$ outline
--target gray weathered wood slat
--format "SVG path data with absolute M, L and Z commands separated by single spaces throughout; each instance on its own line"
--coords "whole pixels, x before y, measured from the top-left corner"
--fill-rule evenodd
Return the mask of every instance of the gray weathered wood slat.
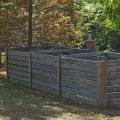
M 38 79 L 43 79 L 51 81 L 57 81 L 57 80 L 56 76 L 49 76 L 43 75 L 32 73 L 32 78 L 34 78 L 40 80 Z
M 16 79 L 20 81 L 30 82 L 28 77 L 21 76 L 13 74 L 9 74 L 9 78 L 14 80 L 15 79 Z
M 39 65 L 40 64 L 45 65 L 52 66 L 56 67 L 58 63 L 59 62 L 51 60 L 43 59 L 41 60 L 32 58 L 32 63 L 35 64 L 37 63 Z
M 20 83 L 30 86 L 29 82 L 27 82 L 17 79 L 9 78 L 9 81 L 13 83 Z
M 37 81 L 39 83 L 44 83 L 48 84 L 52 85 L 50 84 L 54 85 L 58 85 L 59 84 L 57 80 L 55 81 L 53 81 L 49 79 L 39 78 L 40 79 L 36 78 L 33 77 L 32 79 L 32 83 L 35 83 Z
M 110 67 L 120 66 L 120 60 L 108 60 L 107 62 L 107 66 Z
M 68 55 L 68 57 L 78 58 L 87 57 L 96 56 L 97 52 L 92 52 L 90 53 L 84 53 L 72 54 Z M 67 57 L 67 56 L 66 55 L 66 57 Z
M 88 78 L 86 77 L 96 79 L 98 78 L 97 70 L 96 69 L 96 74 L 85 71 L 87 72 L 84 71 L 86 70 L 81 71 L 83 70 L 79 71 L 71 69 L 62 69 L 61 72 L 62 74 L 70 76 L 68 75 L 73 76 L 80 77 L 84 76 L 82 77 L 86 78 L 84 77 Z M 91 71 L 92 71 L 92 70 L 91 69 Z
M 120 66 L 115 66 L 111 67 L 108 67 L 108 74 L 110 74 L 110 73 L 119 71 L 120 73 Z
M 19 51 L 8 50 L 8 54 L 10 55 L 14 55 L 25 56 L 29 56 L 29 52 Z
M 50 66 L 41 64 L 33 63 L 32 64 L 32 68 L 35 69 L 39 69 L 43 70 L 56 72 L 57 68 L 57 66 L 55 67 Z
M 17 56 L 11 55 L 10 56 L 9 54 L 8 59 L 18 61 L 28 62 L 29 58 L 28 56 L 21 56 L 17 55 L 19 56 L 15 55 Z
M 89 67 L 93 67 L 93 68 L 98 66 L 99 61 L 86 60 L 73 58 L 69 57 L 62 57 L 61 62 L 62 63 L 64 64 L 65 62 L 66 66 L 74 65 L 74 67 L 81 66 L 79 65 Z
M 120 53 L 110 52 L 108 53 L 106 53 L 109 58 L 114 59 L 120 59 Z
M 63 82 L 62 80 L 61 85 L 67 88 L 69 88 L 83 91 L 94 93 L 96 93 L 97 89 L 96 87 L 92 87 L 87 85 L 80 84 L 72 82 Z
M 11 69 L 20 71 L 29 72 L 29 68 L 28 67 L 24 67 L 15 65 L 8 64 L 8 68 Z
M 58 84 L 53 82 L 49 82 L 41 79 L 41 80 L 36 79 L 32 79 L 32 83 L 34 84 L 38 84 L 44 86 L 55 89 L 58 89 Z
M 62 62 L 61 66 L 62 72 L 65 68 L 65 70 L 72 70 L 76 71 L 89 73 L 94 74 L 98 74 L 97 69 L 98 69 L 97 65 L 96 67 L 88 67 L 80 65 L 78 66 L 74 66 L 73 64 L 69 66 L 68 67 L 65 63 L 63 64 Z
M 62 49 L 45 49 L 47 50 L 43 49 L 45 50 L 33 51 L 34 52 L 38 52 L 44 54 L 42 53 L 47 54 L 56 54 L 57 52 L 57 55 L 62 54 L 60 53 L 67 54 L 73 54 L 80 53 L 84 53 L 93 52 L 86 49 L 84 49 L 80 50 L 82 49 L 70 48 L 64 48 Z
M 49 71 L 51 72 L 42 70 L 33 69 L 32 72 L 33 73 L 40 75 L 46 76 L 48 77 L 52 76 L 51 77 L 57 78 L 57 73 L 56 73 Z
M 83 65 L 81 61 L 75 61 L 70 63 L 70 61 L 66 62 L 68 61 L 65 61 L 61 62 L 63 66 L 61 67 L 66 68 L 70 69 L 68 68 L 70 68 L 70 65 L 72 69 L 76 69 L 74 68 L 79 69 L 79 67 L 83 67 L 83 68 L 87 67 L 92 69 L 93 67 L 93 69 L 98 67 L 97 66 L 96 64 L 95 66 L 95 64 L 91 62 L 87 62 L 84 64 L 83 62 Z M 76 58 L 76 60 L 77 60 L 77 59 Z M 79 60 L 79 59 L 78 58 L 78 60 Z M 93 65 L 92 66 L 92 64 L 93 64 Z
M 8 59 L 8 64 L 16 65 L 25 66 L 26 67 L 27 66 L 28 67 L 29 66 L 28 62 L 17 61 Z
M 85 78 L 79 77 L 73 76 L 75 77 L 67 76 L 62 74 L 61 77 L 62 81 L 64 81 L 68 82 L 66 81 L 70 82 L 68 81 L 72 82 L 79 83 L 91 86 L 93 86 L 93 87 L 98 85 L 98 81 L 90 78 Z
M 77 95 L 71 95 L 73 94 L 69 95 L 65 93 L 61 95 L 63 96 L 62 97 L 66 98 L 71 99 L 82 104 L 95 105 L 96 105 L 96 100 L 91 99 Z
M 41 90 L 49 93 L 53 93 L 58 95 L 59 93 L 58 89 L 51 88 L 38 84 L 33 83 L 32 86 L 32 88 L 39 90 Z
M 98 66 L 84 66 L 81 64 L 78 65 L 78 63 L 77 65 L 75 61 L 74 64 L 73 64 L 66 62 L 65 63 L 61 63 L 61 68 L 66 69 L 71 69 L 75 70 L 82 71 L 82 68 L 84 72 L 85 71 L 89 73 L 93 73 L 97 74 L 97 72 Z M 92 62 L 91 64 L 93 64 Z M 90 72 L 90 70 L 91 70 L 91 71 Z
M 75 88 L 65 87 L 67 86 L 62 86 L 61 88 L 61 92 L 62 94 L 66 93 L 69 94 L 78 95 L 92 99 L 96 100 L 96 93 L 88 92 L 90 91 L 79 90 Z
M 10 74 L 10 73 L 22 76 L 29 77 L 29 73 L 21 71 L 14 70 L 12 69 L 8 69 L 8 73 Z
M 116 79 L 120 78 L 120 72 L 115 72 L 117 73 L 114 72 L 110 74 L 108 74 L 108 78 L 110 81 L 114 81 Z
M 86 80 L 90 80 L 97 81 L 98 79 L 96 75 L 89 74 L 85 73 L 81 73 L 79 74 L 74 72 L 74 73 L 69 74 L 68 72 L 65 72 L 61 74 L 63 80 L 64 76 L 66 76 L 67 79 L 67 76 L 69 80 L 69 77 L 74 79 L 75 77 L 78 81 L 79 79 L 80 78 Z
M 115 104 L 118 108 L 120 105 L 120 99 L 114 99 L 110 101 L 109 100 L 108 105 L 110 105 L 115 106 Z
M 110 92 L 112 93 L 107 93 L 107 96 L 109 100 L 118 99 L 120 99 L 120 92 Z
M 109 86 L 120 85 L 120 79 L 119 78 L 117 79 L 113 79 L 109 78 L 108 83 Z
M 38 53 L 34 53 L 32 52 L 31 54 L 33 59 L 34 58 L 41 60 L 49 60 L 58 61 L 58 57 L 53 55 L 44 54 Z
M 115 92 L 120 92 L 120 83 L 119 85 L 107 86 L 107 91 L 108 93 Z
M 43 54 L 44 53 L 53 53 L 60 52 L 58 53 L 63 52 L 70 52 L 74 50 L 71 49 L 48 49 L 44 50 L 40 50 L 39 52 Z M 37 51 L 32 52 L 35 53 L 37 53 Z
M 69 57 L 76 58 L 77 59 L 88 60 L 97 61 L 101 60 L 101 57 L 99 57 L 96 55 L 88 55 L 80 54 L 75 56 L 75 54 L 73 55 L 70 54 Z

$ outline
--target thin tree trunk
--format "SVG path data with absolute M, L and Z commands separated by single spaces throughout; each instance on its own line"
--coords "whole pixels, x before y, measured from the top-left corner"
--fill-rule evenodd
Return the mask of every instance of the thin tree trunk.
M 0 50 L 0 69 L 2 66 L 2 52 Z

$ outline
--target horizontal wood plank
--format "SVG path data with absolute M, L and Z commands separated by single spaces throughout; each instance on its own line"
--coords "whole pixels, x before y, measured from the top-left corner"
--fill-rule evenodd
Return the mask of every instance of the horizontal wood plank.
M 32 62 L 32 68 L 34 69 L 41 70 L 55 72 L 53 73 L 57 72 L 57 66 L 55 67 L 41 64 L 36 64 L 38 63 L 34 64 Z
M 82 71 L 82 69 L 78 71 L 77 70 L 73 70 L 73 69 L 63 69 L 61 70 L 61 74 L 67 75 L 67 76 L 72 76 L 72 77 L 75 77 L 76 76 L 76 77 L 81 77 L 81 78 L 91 78 L 96 80 L 98 78 L 98 74 L 96 69 L 96 74 L 95 73 L 89 72 L 90 71 L 90 68 L 89 71 L 86 70 L 86 71 L 84 70 Z M 92 71 L 92 70 L 91 70 Z
M 98 81 L 90 78 L 86 79 L 86 78 L 79 77 L 73 76 L 75 77 L 67 76 L 62 74 L 61 78 L 63 82 L 64 81 L 68 82 L 66 81 L 70 82 L 74 82 L 80 84 L 78 83 L 85 85 L 94 86 L 92 87 L 96 86 L 97 88 L 98 84 Z
M 38 64 L 42 65 L 40 64 L 45 65 L 52 66 L 56 67 L 58 63 L 57 61 L 44 59 L 36 59 L 32 58 L 32 63 L 34 64 L 38 63 L 36 64 L 40 65 Z
M 92 87 L 85 85 L 71 82 L 63 82 L 62 80 L 61 86 L 65 87 L 69 89 L 70 87 L 70 89 L 74 89 L 80 91 L 84 91 L 89 92 L 95 94 L 97 93 L 97 88 L 96 87 Z
M 21 71 L 14 70 L 12 69 L 8 69 L 8 74 L 13 74 L 22 76 L 29 77 L 29 73 Z
M 29 56 L 29 52 L 19 51 L 12 50 L 8 50 L 8 55 L 13 55 L 17 56 L 15 55 L 19 56 L 17 55 L 22 56 Z
M 115 92 L 120 92 L 120 84 L 118 85 L 107 86 L 107 91 L 108 93 Z
M 54 76 L 49 76 L 43 75 L 32 73 L 32 78 L 35 79 L 41 80 L 42 79 L 49 81 L 53 82 L 51 81 L 55 82 L 58 82 L 57 78 Z
M 9 74 L 9 78 L 15 80 L 27 82 L 30 82 L 28 77 L 21 76 L 13 74 Z
M 34 69 L 32 69 L 32 73 L 35 74 L 36 74 L 49 77 L 57 78 L 57 73 L 55 73 L 51 71 L 46 71 L 42 70 L 38 69 L 40 70 Z
M 120 92 L 110 92 L 112 93 L 107 93 L 107 96 L 109 100 L 118 99 L 120 99 Z
M 107 62 L 107 66 L 110 67 L 120 66 L 120 60 L 108 60 Z
M 73 65 L 76 67 L 76 66 L 80 66 L 81 64 L 81 66 L 92 67 L 97 67 L 99 62 L 99 61 L 86 60 L 73 58 L 69 57 L 63 57 L 62 55 L 61 63 L 66 64 L 66 66 Z
M 28 62 L 29 61 L 29 57 L 27 56 L 23 56 L 15 55 L 17 56 L 12 55 L 8 55 L 8 59 L 16 61 Z
M 27 67 L 20 66 L 9 64 L 8 65 L 8 69 L 11 69 L 19 71 L 28 72 L 29 72 L 29 68 Z
M 20 61 L 10 60 L 8 58 L 8 64 L 17 65 L 19 65 L 24 67 L 28 67 L 29 66 L 28 62 L 24 62 Z

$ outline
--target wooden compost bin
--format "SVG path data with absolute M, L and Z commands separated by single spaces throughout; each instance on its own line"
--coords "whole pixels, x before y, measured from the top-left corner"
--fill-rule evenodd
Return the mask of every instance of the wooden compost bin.
M 8 80 L 14 82 L 22 82 L 32 87 L 32 88 L 45 90 L 50 92 L 55 93 L 58 95 L 60 94 L 59 79 L 60 72 L 59 57 L 60 54 L 73 54 L 83 52 L 91 52 L 87 50 L 74 49 L 66 48 L 60 48 L 41 46 L 43 47 L 37 48 L 32 48 L 29 52 L 29 49 L 27 48 L 20 48 L 8 49 L 7 52 L 7 70 Z
M 103 107 L 113 105 L 120 105 L 120 55 L 115 53 L 111 53 L 93 52 L 86 50 L 75 49 L 65 48 L 41 47 L 43 48 L 35 48 L 29 51 L 29 50 L 25 48 L 13 49 L 8 49 L 6 53 L 7 59 L 7 76 L 9 81 L 12 82 L 21 82 L 26 84 L 32 87 L 33 88 L 50 92 L 66 98 L 74 100 L 81 103 Z

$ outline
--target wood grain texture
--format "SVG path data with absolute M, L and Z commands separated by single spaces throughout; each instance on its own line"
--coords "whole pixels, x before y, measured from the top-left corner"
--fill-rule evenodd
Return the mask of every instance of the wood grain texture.
M 8 64 L 17 65 L 19 65 L 24 67 L 28 67 L 29 66 L 29 62 L 24 62 L 19 60 L 19 61 L 12 60 L 8 59 Z
M 98 84 L 98 92 L 97 96 L 98 94 L 97 99 L 97 105 L 100 107 L 106 107 L 107 105 L 107 95 L 106 94 L 107 90 L 106 85 L 107 87 L 107 62 L 108 61 L 104 60 L 100 62 L 99 61 L 98 74 L 99 72 L 98 79 L 99 83 Z
M 9 75 L 11 73 L 17 75 L 29 77 L 29 72 L 17 71 L 18 70 L 8 69 Z
M 10 73 L 9 76 L 10 79 L 22 81 L 30 83 L 29 78 L 27 77 L 14 74 Z
M 28 56 L 23 56 L 15 55 L 17 56 L 13 55 L 8 55 L 8 59 L 16 61 L 28 62 L 29 58 Z
M 89 92 L 94 94 L 98 93 L 96 92 L 97 88 L 95 87 L 90 86 L 81 84 L 70 82 L 62 82 L 62 86 L 66 87 L 67 88 L 75 89 L 79 91 L 79 90 Z
M 28 67 L 20 66 L 9 64 L 8 65 L 8 69 L 11 69 L 19 71 L 28 72 L 29 72 L 29 68 Z
M 9 55 L 22 56 L 29 56 L 29 52 L 20 51 L 16 51 L 10 50 L 8 52 Z
M 94 81 L 92 80 L 86 79 L 75 77 L 66 76 L 62 76 L 62 79 L 61 77 L 63 85 L 65 81 L 66 82 L 69 82 L 79 84 L 90 86 L 94 88 L 95 86 L 97 89 L 98 81 Z
M 112 86 L 107 86 L 107 93 L 111 93 L 111 92 L 120 92 L 120 84 L 112 85 Z M 119 80 L 120 81 L 120 80 Z M 119 82 L 120 83 L 120 82 Z
M 57 78 L 57 73 L 55 73 L 51 71 L 40 70 L 39 68 L 39 70 L 35 69 L 34 70 L 33 68 L 32 73 L 44 76 L 51 77 L 49 76 L 56 78 Z

